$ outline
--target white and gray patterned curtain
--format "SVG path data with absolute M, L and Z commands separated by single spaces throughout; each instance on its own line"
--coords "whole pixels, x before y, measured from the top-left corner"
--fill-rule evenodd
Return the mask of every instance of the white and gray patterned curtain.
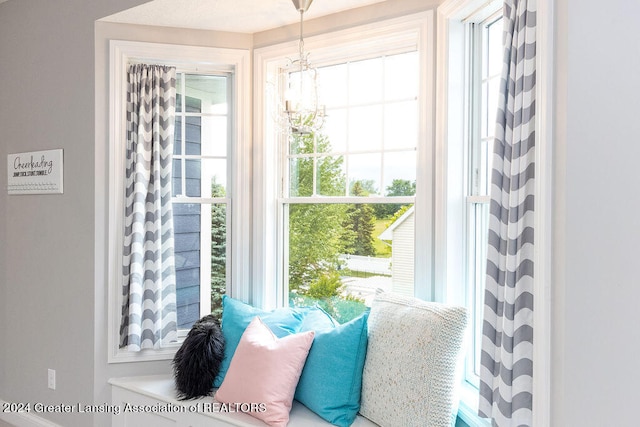
M 492 424 L 499 427 L 532 426 L 533 342 L 533 301 L 535 156 L 536 0 L 505 0 L 503 9 L 505 50 L 493 160 L 484 315 L 481 361 L 479 416 L 492 419 Z
M 127 114 L 125 204 L 123 263 L 123 301 L 120 334 L 120 347 L 132 351 L 138 351 L 149 348 L 158 349 L 165 343 L 176 341 L 177 329 L 173 223 L 171 203 L 171 175 L 175 120 L 176 84 L 176 68 L 156 65 L 136 64 L 129 67 L 127 78 Z

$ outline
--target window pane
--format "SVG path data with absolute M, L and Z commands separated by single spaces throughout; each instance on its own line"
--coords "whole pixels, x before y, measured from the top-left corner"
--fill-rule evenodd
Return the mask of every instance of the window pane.
M 303 154 L 313 154 L 315 151 L 315 143 L 313 134 L 293 134 L 289 136 L 290 150 L 290 154 L 294 155 Z
M 309 158 L 291 158 L 289 165 L 289 186 L 290 184 L 289 193 L 290 197 L 309 197 L 313 195 L 313 187 L 314 183 L 313 172 L 313 159 Z
M 346 176 L 345 172 L 344 159 L 342 156 L 327 156 L 325 157 L 318 157 L 316 164 L 316 179 L 318 183 L 318 187 L 316 191 L 318 195 L 327 196 L 345 196 L 345 190 Z
M 190 117 L 185 117 L 185 146 L 186 154 L 191 155 L 200 155 L 201 153 L 202 137 L 201 133 L 202 125 L 202 117 Z
M 182 111 L 182 105 L 183 103 L 182 96 L 184 92 L 183 85 L 183 80 L 182 82 L 183 74 L 181 73 L 177 73 L 176 76 L 176 113 L 181 113 Z
M 207 156 L 212 156 L 223 157 L 227 156 L 228 138 L 227 129 L 228 125 L 226 116 L 216 116 L 212 117 L 203 117 L 201 121 L 202 125 L 201 131 L 203 140 L 208 142 L 202 146 L 202 155 Z
M 413 208 L 395 203 L 371 204 L 364 197 L 381 197 L 386 194 L 385 183 L 395 195 L 411 196 L 415 195 L 416 163 L 416 150 L 418 138 L 418 53 L 411 53 L 344 63 L 320 69 L 320 99 L 327 107 L 327 117 L 321 135 L 315 135 L 315 146 L 290 143 L 288 162 L 282 169 L 290 185 L 291 198 L 316 195 L 331 197 L 361 197 L 365 203 L 284 204 L 288 219 L 283 258 L 288 260 L 285 286 L 288 285 L 290 304 L 305 306 L 318 304 L 342 323 L 357 316 L 370 304 L 377 289 L 392 290 L 414 296 L 414 253 Z
M 401 181 L 407 183 L 415 183 L 416 179 L 416 167 L 417 163 L 415 151 L 407 151 L 403 152 L 386 153 L 384 160 L 384 188 L 387 189 L 395 182 Z M 405 195 L 411 195 L 415 194 L 415 187 L 413 194 L 392 194 L 396 196 Z
M 479 349 L 482 336 L 482 315 L 485 278 L 486 248 L 486 231 L 488 228 L 489 204 L 473 204 L 471 207 L 471 230 L 473 230 L 473 240 L 471 240 L 471 252 L 470 256 L 471 262 L 470 268 L 472 285 L 469 290 L 470 299 L 469 304 L 473 311 L 472 322 L 473 334 L 476 345 L 475 347 L 476 351 L 473 357 L 473 371 L 475 375 L 479 375 L 480 371 L 480 360 Z
M 471 77 L 469 94 L 476 91 L 479 96 L 468 100 L 472 109 L 471 117 L 480 117 L 480 123 L 470 123 L 469 154 L 465 167 L 471 182 L 467 196 L 488 196 L 491 176 L 491 163 L 500 86 L 502 63 L 502 18 L 492 22 L 483 23 L 482 37 L 476 40 L 483 44 L 470 50 L 470 54 L 478 51 L 477 47 L 481 47 L 482 55 L 476 58 L 469 58 L 468 64 L 480 63 L 480 73 Z M 465 270 L 466 281 L 464 291 L 467 299 L 466 306 L 470 311 L 472 332 L 467 354 L 466 379 L 477 385 L 480 363 L 480 345 L 482 337 L 484 286 L 486 270 L 486 242 L 488 226 L 489 203 L 467 203 L 466 208 L 467 223 L 463 225 L 466 235 L 466 250 L 467 264 Z M 475 84 L 482 84 L 476 88 Z
M 381 166 L 382 154 L 358 154 L 356 155 L 350 155 L 348 161 L 349 182 L 352 183 L 356 181 L 370 181 L 374 184 L 372 186 L 377 189 L 381 189 Z
M 350 152 L 379 150 L 382 146 L 382 129 L 383 109 L 381 105 L 358 107 L 350 109 L 348 124 L 349 128 L 348 137 L 348 148 Z
M 371 304 L 377 289 L 414 296 L 414 212 L 411 206 L 400 207 L 388 204 L 293 204 L 287 206 L 289 210 L 288 284 L 290 305 L 295 306 L 319 305 L 340 322 L 344 323 L 358 316 Z M 401 209 L 392 224 L 387 207 L 394 213 Z
M 227 161 L 224 159 L 202 159 L 202 176 L 203 182 L 209 183 L 208 187 L 203 189 L 201 197 L 225 197 L 227 193 Z
M 384 142 L 385 148 L 413 148 L 417 147 L 418 135 L 418 108 L 417 101 L 408 101 L 410 102 L 393 103 L 385 106 L 384 115 Z
M 201 209 L 199 204 L 189 204 L 173 203 L 174 234 L 174 250 L 176 277 L 176 293 L 179 328 L 189 328 L 200 316 L 200 297 L 201 221 Z
M 226 192 L 227 172 L 226 160 L 222 159 L 188 159 L 185 161 L 186 167 L 186 194 L 188 197 L 207 198 L 212 197 L 211 192 L 211 188 L 216 184 L 221 186 Z M 203 184 L 208 182 L 208 186 Z
M 221 320 L 222 312 L 222 296 L 226 293 L 227 275 L 227 204 L 213 204 L 211 207 L 211 313 L 217 316 Z M 219 189 L 213 188 L 213 194 L 216 198 L 224 196 L 223 192 Z
M 419 72 L 418 53 L 416 51 L 402 54 L 389 56 L 385 58 L 385 100 L 389 101 L 394 100 L 399 100 L 416 97 L 418 92 L 418 76 Z
M 350 105 L 378 102 L 382 100 L 383 86 L 383 63 L 381 57 L 372 59 L 354 62 L 349 64 L 349 86 L 348 90 L 349 96 L 349 101 Z
M 222 157 L 227 155 L 227 148 L 228 144 L 227 133 L 227 116 L 221 116 L 206 117 L 196 116 L 188 116 L 184 118 L 185 133 L 184 131 L 186 155 L 193 155 L 215 156 Z M 174 151 L 174 155 L 180 155 L 182 152 L 182 120 L 177 117 L 176 125 Z
M 186 112 L 195 112 L 207 114 L 226 114 L 228 109 L 227 104 L 227 78 L 223 76 L 195 75 L 186 75 L 185 82 L 186 108 Z
M 202 182 L 201 171 L 202 170 L 201 165 L 202 160 L 185 160 L 185 167 L 186 195 L 189 197 L 201 197 Z
M 174 199 L 173 207 L 177 290 L 177 309 L 179 329 L 190 329 L 193 323 L 205 314 L 221 314 L 221 297 L 226 291 L 227 278 L 226 253 L 227 204 L 209 204 L 206 199 L 228 197 L 227 178 L 229 155 L 228 75 L 203 75 L 178 73 L 176 81 L 177 94 L 172 187 Z M 191 203 L 181 203 L 190 197 L 197 200 Z
M 342 64 L 334 66 L 323 67 L 318 70 L 318 95 L 320 104 L 325 105 L 328 109 L 334 107 L 344 107 L 347 103 L 348 86 L 347 85 L 347 68 Z
M 183 125 L 182 121 L 182 117 L 178 116 L 175 121 L 174 143 L 174 147 L 173 154 L 178 155 L 182 154 L 182 129 Z
M 487 136 L 493 137 L 495 134 L 496 119 L 498 111 L 498 106 L 500 87 L 500 78 L 494 78 L 489 81 L 487 98 L 488 122 Z
M 417 71 L 418 52 L 406 53 L 326 67 L 328 76 L 339 80 L 347 75 L 350 82 L 347 99 L 342 91 L 339 95 L 327 90 L 326 95 L 342 97 L 340 101 L 334 104 L 340 107 L 326 109 L 328 114 L 323 129 L 315 135 L 295 136 L 289 142 L 289 171 L 284 171 L 285 175 L 289 174 L 290 197 L 318 195 L 329 196 L 354 196 L 353 183 L 359 181 L 366 184 L 363 195 L 370 196 L 384 195 L 384 188 L 395 179 L 415 180 L 415 153 L 419 136 Z M 323 154 L 331 154 L 337 159 L 337 155 L 343 156 L 340 170 L 344 176 L 339 189 L 333 180 L 322 174 L 322 165 L 318 163 L 319 159 L 328 159 Z M 376 102 L 364 102 L 365 98 L 371 100 L 370 94 L 354 95 L 357 90 L 372 92 L 371 88 L 351 86 L 351 80 L 360 75 L 370 83 L 375 80 L 380 90 L 374 89 L 376 93 L 383 91 L 383 86 L 392 88 L 389 96 L 396 100 L 390 101 L 384 100 L 375 94 Z M 313 168 L 316 175 L 302 173 L 302 168 Z M 406 153 L 391 154 L 404 149 Z M 394 81 L 402 79 L 406 83 L 398 83 Z M 383 85 L 383 73 L 386 81 Z
M 335 109 L 327 110 L 327 116 L 325 120 L 325 123 L 322 129 L 322 133 L 327 136 L 331 146 L 331 150 L 335 152 L 343 152 L 347 150 L 347 141 L 348 119 L 347 109 L 343 108 Z
M 502 18 L 488 27 L 488 53 L 489 57 L 488 72 L 490 76 L 500 75 L 502 70 L 503 56 L 503 49 L 502 39 L 503 23 Z
M 177 196 L 182 195 L 182 163 L 181 159 L 173 159 L 172 182 L 172 196 Z
M 220 316 L 222 312 L 221 299 L 226 290 L 227 277 L 226 260 L 226 244 L 227 210 L 225 204 L 173 203 L 174 229 L 174 248 L 176 271 L 176 299 L 179 329 L 189 329 L 202 315 L 201 299 L 205 296 L 207 308 L 203 311 Z

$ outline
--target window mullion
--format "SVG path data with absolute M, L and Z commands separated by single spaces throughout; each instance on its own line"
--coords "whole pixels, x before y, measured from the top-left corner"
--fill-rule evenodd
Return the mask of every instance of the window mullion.
M 186 74 L 181 72 L 181 83 L 182 93 L 180 94 L 181 98 L 181 103 L 182 109 L 180 117 L 181 121 L 181 159 L 180 157 L 182 175 L 180 185 L 181 183 L 181 190 L 180 194 L 186 197 L 186 160 L 184 156 L 186 155 L 186 115 L 185 117 L 186 109 Z
M 479 159 L 480 161 L 481 124 L 483 103 L 482 90 L 482 72 L 483 64 L 482 28 L 479 24 L 471 24 L 472 29 L 470 37 L 471 53 L 470 63 L 471 67 L 470 80 L 470 101 L 469 106 L 470 110 L 469 143 L 469 168 L 469 195 L 480 195 L 480 177 L 481 169 Z

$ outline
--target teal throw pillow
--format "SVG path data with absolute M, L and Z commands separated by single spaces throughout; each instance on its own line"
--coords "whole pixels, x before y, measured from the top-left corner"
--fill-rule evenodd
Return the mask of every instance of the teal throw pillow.
M 302 321 L 306 314 L 307 309 L 283 308 L 267 311 L 253 307 L 236 299 L 223 295 L 222 333 L 225 339 L 225 343 L 224 358 L 220 366 L 220 370 L 214 382 L 214 387 L 220 387 L 223 381 L 237 347 L 242 335 L 249 324 L 256 316 L 260 316 L 262 320 L 272 331 L 279 338 L 299 332 Z
M 363 369 L 366 355 L 368 336 L 367 321 L 369 312 L 367 311 L 358 317 L 342 325 L 326 328 L 327 323 L 321 322 L 322 329 L 316 331 L 314 340 L 296 390 L 295 399 L 327 421 L 339 427 L 348 427 L 353 423 L 359 411 Z
M 305 316 L 301 325 L 300 332 L 313 331 L 315 332 L 327 329 L 333 329 L 340 324 L 328 313 L 320 307 L 301 307 L 298 309 L 305 310 Z

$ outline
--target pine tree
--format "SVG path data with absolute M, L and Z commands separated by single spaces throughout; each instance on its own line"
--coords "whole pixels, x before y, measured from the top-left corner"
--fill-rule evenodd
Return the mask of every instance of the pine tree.
M 369 204 L 352 204 L 347 210 L 347 217 L 343 225 L 345 232 L 344 239 L 347 243 L 346 252 L 354 255 L 371 256 L 375 256 L 374 239 L 373 235 L 375 227 L 375 216 L 373 207 Z M 360 182 L 358 181 L 353 184 L 351 192 L 355 196 L 365 196 L 365 191 Z
M 216 315 L 221 319 L 222 311 L 222 297 L 226 291 L 226 204 L 212 204 L 211 207 L 211 313 Z M 224 187 L 214 181 L 212 184 L 212 197 L 225 197 L 225 192 Z

